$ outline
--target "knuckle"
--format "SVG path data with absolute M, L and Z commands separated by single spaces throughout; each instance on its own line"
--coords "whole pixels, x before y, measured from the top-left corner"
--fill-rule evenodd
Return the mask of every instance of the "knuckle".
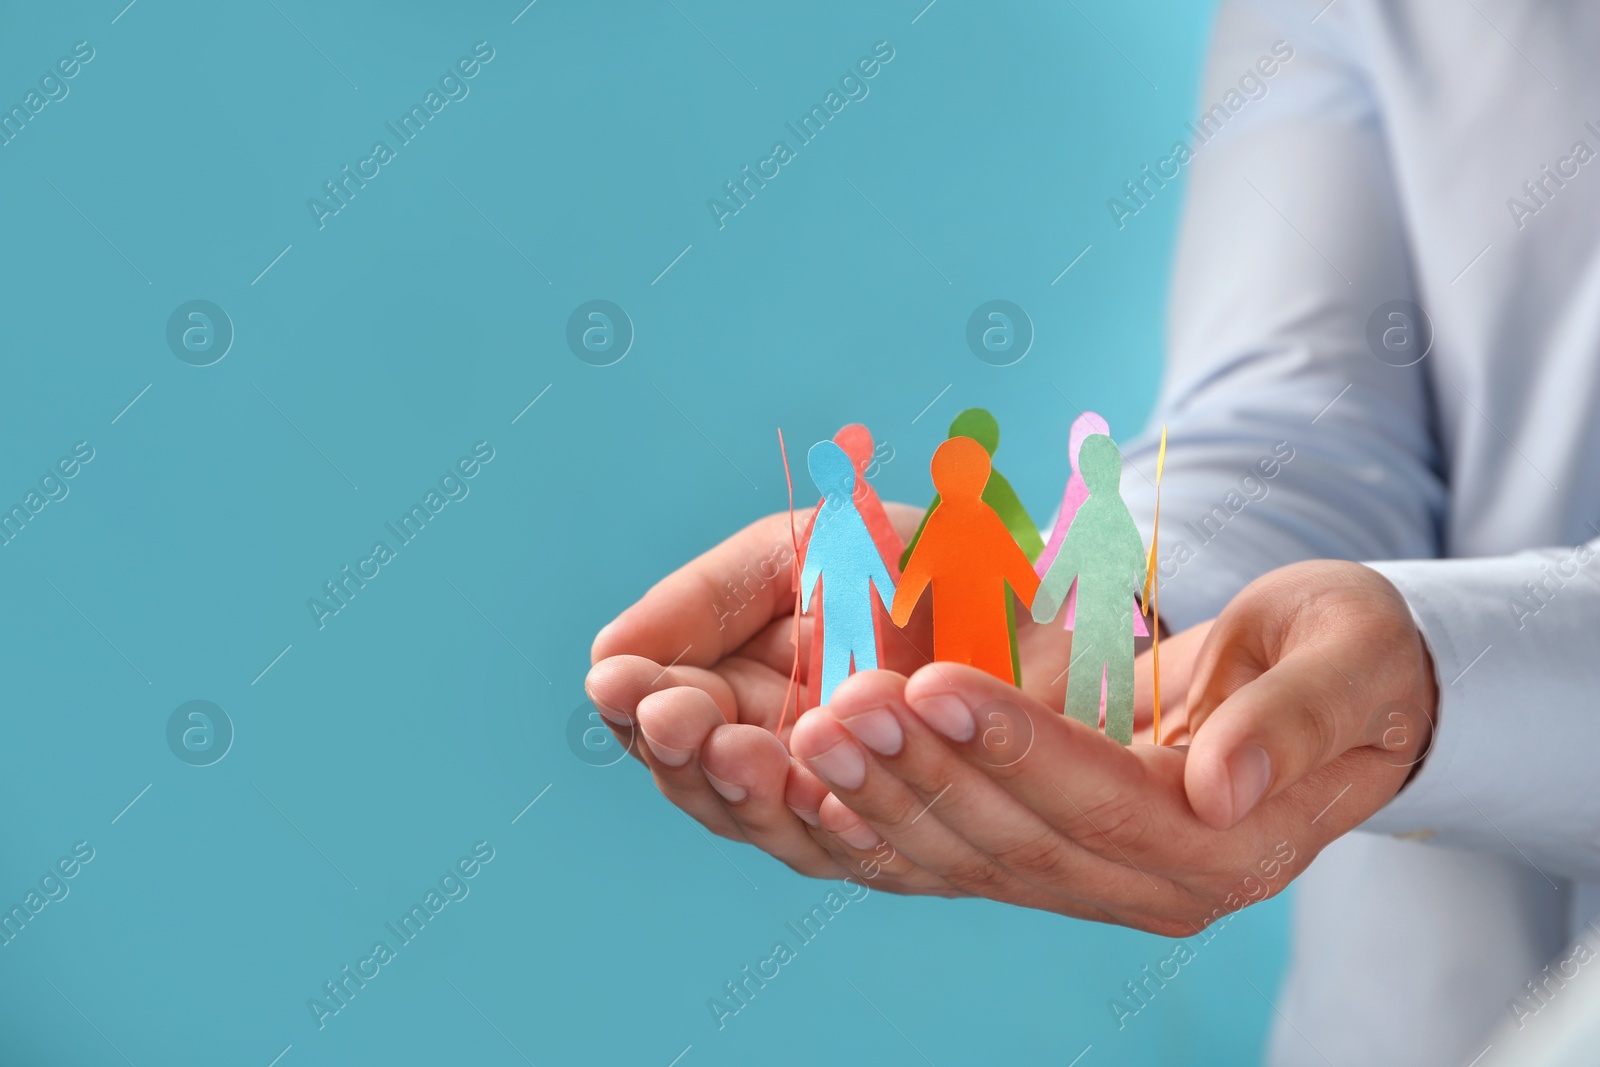
M 947 883 L 969 894 L 991 897 L 997 895 L 1009 882 L 1009 874 L 993 859 L 984 855 L 974 855 L 955 860 L 944 866 L 940 873 Z
M 1310 766 L 1319 768 L 1342 753 L 1341 738 L 1335 711 L 1320 701 L 1306 707 L 1303 717 L 1301 735 Z
M 896 789 L 885 796 L 861 799 L 860 803 L 853 799 L 851 807 L 861 818 L 888 828 L 892 831 L 909 831 L 913 829 L 912 825 L 926 808 L 926 804 L 916 794 Z
M 1150 822 L 1146 808 L 1137 794 L 1119 791 L 1080 810 L 1090 832 L 1083 839 L 1085 845 L 1103 854 L 1109 853 L 1111 858 L 1120 860 L 1122 853 L 1132 856 L 1144 853 L 1150 846 Z
M 1065 860 L 1065 853 L 1058 838 L 1050 830 L 1042 830 L 1033 837 L 999 851 L 994 858 L 1005 868 L 1030 881 L 1052 881 L 1060 876 Z

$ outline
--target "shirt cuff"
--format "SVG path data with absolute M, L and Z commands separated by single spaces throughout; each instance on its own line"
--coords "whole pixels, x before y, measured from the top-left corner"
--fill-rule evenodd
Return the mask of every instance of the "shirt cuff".
M 1433 658 L 1440 703 L 1429 752 L 1409 783 L 1361 829 L 1518 856 L 1548 877 L 1567 876 L 1592 879 L 1600 875 L 1600 847 L 1593 830 L 1600 825 L 1600 792 L 1593 789 L 1592 742 L 1600 680 L 1600 658 L 1590 646 L 1595 620 L 1600 617 L 1600 564 L 1590 565 L 1600 554 L 1581 546 L 1494 559 L 1401 561 L 1368 564 L 1389 579 L 1404 597 Z M 1545 591 L 1539 599 L 1530 599 L 1530 587 Z

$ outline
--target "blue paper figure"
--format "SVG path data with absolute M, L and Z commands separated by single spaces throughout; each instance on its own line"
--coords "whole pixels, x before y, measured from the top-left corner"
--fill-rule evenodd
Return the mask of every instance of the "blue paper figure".
M 866 670 L 878 668 L 872 601 L 874 592 L 887 609 L 894 599 L 895 585 L 855 503 L 856 468 L 846 452 L 831 440 L 814 444 L 807 455 L 810 475 L 825 499 L 814 520 L 801 577 L 802 611 L 807 610 L 819 578 L 824 584 L 826 621 L 823 630 L 823 654 L 820 701 L 827 704 L 834 691 L 853 669 Z

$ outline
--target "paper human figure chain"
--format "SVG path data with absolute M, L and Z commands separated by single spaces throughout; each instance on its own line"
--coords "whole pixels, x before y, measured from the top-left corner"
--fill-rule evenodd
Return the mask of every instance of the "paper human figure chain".
M 1000 440 L 999 424 L 990 412 L 976 407 L 958 414 L 929 466 L 936 493 L 911 540 L 903 545 L 868 478 L 875 447 L 867 427 L 852 423 L 808 450 L 807 469 L 821 497 L 801 531 L 791 520 L 796 560 L 795 669 L 790 688 L 796 713 L 827 701 L 853 671 L 875 669 L 885 661 L 886 640 L 910 641 L 896 629 L 906 626 L 920 601 L 931 600 L 934 659 L 975 666 L 1010 684 L 1022 685 L 1014 606 L 1019 601 L 1036 623 L 1051 624 L 1059 613 L 1074 637 L 1064 713 L 1126 745 L 1133 734 L 1135 636 L 1150 636 L 1159 657 L 1159 596 L 1154 568 L 1157 529 L 1147 550 L 1121 494 L 1122 459 L 1103 417 L 1086 411 L 1073 422 L 1068 451 L 1070 470 L 1057 519 L 1046 542 L 1010 484 L 992 465 Z M 810 653 L 804 685 L 800 679 L 800 614 L 812 619 Z M 1156 525 L 1167 440 L 1163 428 L 1157 464 Z M 1160 744 L 1160 678 L 1156 678 L 1154 738 Z

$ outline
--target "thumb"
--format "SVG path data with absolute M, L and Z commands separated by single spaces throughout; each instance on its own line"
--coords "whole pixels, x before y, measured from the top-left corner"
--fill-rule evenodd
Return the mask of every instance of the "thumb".
M 1318 610 L 1318 591 L 1301 585 L 1302 609 L 1280 616 L 1255 610 L 1219 618 L 1192 684 L 1189 713 L 1195 727 L 1185 769 L 1185 788 L 1194 812 L 1204 823 L 1220 830 L 1237 824 L 1264 799 L 1271 798 L 1354 748 L 1383 749 L 1387 763 L 1399 769 L 1416 763 L 1432 738 L 1433 672 L 1426 648 L 1396 590 L 1369 570 L 1366 575 L 1334 572 L 1322 589 L 1336 589 L 1341 603 L 1333 610 Z
M 1342 677 L 1314 651 L 1303 647 L 1229 694 L 1204 721 L 1192 739 L 1185 771 L 1185 788 L 1196 816 L 1218 831 L 1234 826 L 1262 800 L 1274 795 L 1350 749 L 1384 742 L 1384 729 L 1368 715 L 1352 713 L 1367 702 L 1357 695 L 1356 684 Z

